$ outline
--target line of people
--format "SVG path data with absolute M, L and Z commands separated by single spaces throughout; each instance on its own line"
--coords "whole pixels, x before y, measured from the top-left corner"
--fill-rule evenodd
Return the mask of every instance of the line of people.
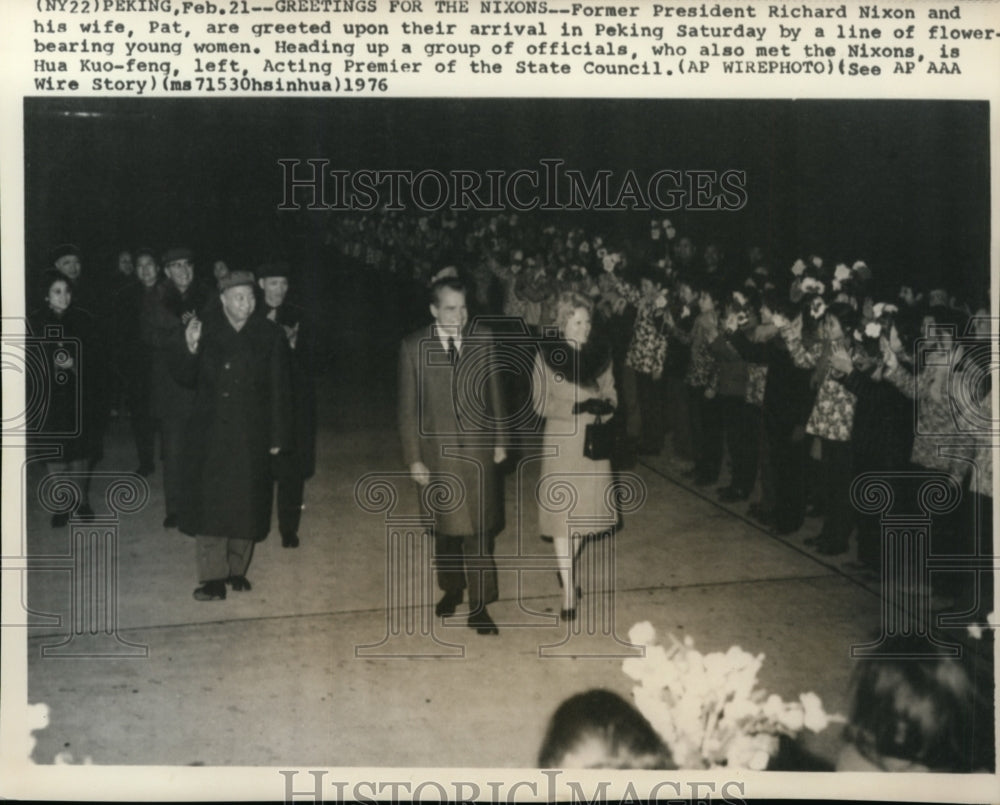
M 227 582 L 234 590 L 250 590 L 246 572 L 254 545 L 269 533 L 276 487 L 278 527 L 284 548 L 297 548 L 305 482 L 315 471 L 316 412 L 310 328 L 302 309 L 287 299 L 293 271 L 281 261 L 262 263 L 255 271 L 232 271 L 219 260 L 213 268 L 216 290 L 195 276 L 192 250 L 182 246 L 167 249 L 160 260 L 150 248 L 135 251 L 133 272 L 121 270 L 122 277 L 110 297 L 77 292 L 97 284 L 85 283 L 79 249 L 67 243 L 52 252 L 51 267 L 42 273 L 40 306 L 29 315 L 29 330 L 36 340 L 40 371 L 29 377 L 29 397 L 44 398 L 34 443 L 47 452 L 49 473 L 72 472 L 80 494 L 74 511 L 52 515 L 52 527 L 63 527 L 71 516 L 92 516 L 89 493 L 91 471 L 104 458 L 103 443 L 113 406 L 128 413 L 138 461 L 137 473 L 146 477 L 155 472 L 155 434 L 160 433 L 165 511 L 163 525 L 197 537 L 198 588 L 194 596 L 200 600 L 225 599 Z M 94 307 L 89 311 L 80 301 L 81 296 Z

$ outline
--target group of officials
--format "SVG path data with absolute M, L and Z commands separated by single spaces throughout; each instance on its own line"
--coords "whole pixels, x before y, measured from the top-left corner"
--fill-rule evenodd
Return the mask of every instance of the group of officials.
M 89 472 L 103 457 L 102 436 L 112 402 L 109 390 L 123 388 L 142 476 L 155 472 L 155 433 L 161 434 L 165 526 L 195 537 L 199 584 L 193 596 L 201 601 L 225 599 L 228 590 L 250 590 L 247 571 L 255 545 L 269 534 L 276 485 L 279 530 L 284 548 L 296 548 L 305 481 L 315 470 L 315 400 L 306 323 L 301 309 L 287 301 L 290 271 L 286 262 L 268 262 L 253 271 L 230 270 L 221 260 L 213 266 L 214 289 L 196 277 L 191 249 L 172 247 L 159 256 L 146 248 L 135 253 L 134 270 L 111 295 L 87 286 L 78 249 L 66 245 L 56 251 L 42 281 L 41 306 L 31 315 L 31 331 L 45 346 L 49 400 L 39 432 L 49 454 L 49 473 L 71 471 L 81 489 L 74 515 L 89 517 Z M 464 284 L 452 275 L 432 284 L 429 307 L 433 322 L 403 339 L 400 353 L 398 419 L 404 460 L 416 485 L 455 484 L 456 506 L 435 513 L 435 549 L 438 583 L 444 593 L 435 610 L 439 617 L 454 614 L 468 590 L 469 626 L 485 636 L 499 632 L 486 607 L 499 599 L 492 541 L 504 527 L 503 472 L 510 436 L 502 378 L 505 361 L 491 332 L 470 326 Z M 563 293 L 557 301 L 555 320 L 560 338 L 535 354 L 531 402 L 536 417 L 546 421 L 543 480 L 573 483 L 597 534 L 616 522 L 606 503 L 611 477 L 610 461 L 585 457 L 582 434 L 597 417 L 611 415 L 617 405 L 609 353 L 588 349 L 593 302 L 580 294 Z M 562 618 L 573 620 L 580 591 L 574 575 L 575 560 L 588 534 L 571 532 L 561 517 L 539 506 L 539 535 L 553 542 L 563 598 Z M 53 515 L 53 527 L 65 525 L 70 512 Z M 81 297 L 102 314 L 96 315 L 78 302 Z M 79 343 L 78 354 L 65 345 Z
M 89 473 L 103 457 L 103 435 L 116 390 L 123 389 L 139 459 L 138 474 L 154 473 L 155 433 L 160 432 L 165 510 L 163 525 L 195 537 L 199 585 L 193 595 L 198 601 L 225 599 L 228 586 L 238 591 L 251 589 L 246 574 L 255 543 L 264 539 L 270 530 L 275 485 L 277 489 L 278 524 L 284 548 L 297 547 L 305 480 L 314 472 L 315 400 L 308 353 L 308 328 L 301 309 L 286 300 L 291 272 L 287 263 L 267 262 L 253 271 L 231 270 L 221 261 L 214 266 L 215 289 L 195 276 L 192 250 L 182 247 L 170 248 L 159 257 L 149 248 L 135 252 L 132 272 L 124 271 L 117 288 L 100 288 L 87 282 L 78 248 L 67 244 L 55 250 L 42 280 L 40 306 L 28 319 L 42 355 L 40 380 L 47 396 L 36 441 L 53 456 L 48 462 L 49 474 L 69 471 L 79 483 L 74 515 L 84 518 L 94 513 L 89 504 Z M 70 511 L 53 515 L 52 526 L 66 525 Z

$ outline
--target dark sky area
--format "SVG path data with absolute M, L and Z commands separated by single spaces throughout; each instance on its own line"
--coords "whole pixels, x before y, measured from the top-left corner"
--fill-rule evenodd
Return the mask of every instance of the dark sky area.
M 40 269 L 51 244 L 72 240 L 85 250 L 85 266 L 109 265 L 118 247 L 190 242 L 204 262 L 216 255 L 249 264 L 261 249 L 297 256 L 322 234 L 324 218 L 341 213 L 279 212 L 283 175 L 277 159 L 326 158 L 335 169 L 537 169 L 540 158 L 557 158 L 582 171 L 634 169 L 641 177 L 661 168 L 747 171 L 747 205 L 738 212 L 676 212 L 667 216 L 699 240 L 722 239 L 733 253 L 757 242 L 779 266 L 803 253 L 816 252 L 839 262 L 863 258 L 884 275 L 914 276 L 928 283 L 942 277 L 985 288 L 989 254 L 989 109 L 986 103 L 926 101 L 773 101 L 540 99 L 255 99 L 28 99 L 25 103 L 27 257 L 29 272 Z M 649 213 L 617 213 L 605 225 L 648 227 Z

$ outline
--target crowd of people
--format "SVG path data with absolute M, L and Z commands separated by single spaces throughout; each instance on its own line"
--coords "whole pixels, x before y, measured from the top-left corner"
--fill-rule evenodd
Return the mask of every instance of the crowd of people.
M 72 473 L 78 492 L 73 511 L 60 511 L 52 515 L 51 526 L 63 527 L 71 517 L 93 516 L 88 492 L 94 467 L 103 459 L 105 431 L 112 417 L 128 414 L 138 463 L 135 472 L 144 477 L 156 472 L 156 434 L 160 436 L 165 527 L 196 536 L 199 586 L 193 594 L 197 600 L 225 599 L 227 586 L 238 591 L 251 589 L 246 573 L 255 543 L 268 536 L 277 488 L 277 519 L 283 547 L 297 547 L 305 480 L 314 473 L 315 407 L 309 328 L 301 308 L 287 300 L 292 268 L 280 261 L 264 263 L 254 272 L 232 270 L 221 260 L 212 266 L 215 288 L 195 275 L 192 250 L 176 246 L 159 254 L 147 248 L 119 253 L 115 275 L 92 280 L 84 271 L 80 249 L 68 243 L 54 249 L 40 282 L 37 310 L 29 302 L 29 326 L 40 351 L 40 373 L 29 376 L 29 397 L 44 398 L 36 442 L 55 454 L 48 462 L 49 473 Z

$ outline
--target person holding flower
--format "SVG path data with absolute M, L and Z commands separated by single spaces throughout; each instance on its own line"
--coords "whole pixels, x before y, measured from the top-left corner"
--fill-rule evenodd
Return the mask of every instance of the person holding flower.
M 810 385 L 810 371 L 796 366 L 779 331 L 798 310 L 793 303 L 774 289 L 766 289 L 762 297 L 760 314 L 761 324 L 754 330 L 746 323 L 729 336 L 730 341 L 746 360 L 767 368 L 762 404 L 763 431 L 764 435 L 762 451 L 770 467 L 762 472 L 772 478 L 774 509 L 771 519 L 776 533 L 782 536 L 797 531 L 803 523 L 805 508 L 805 471 L 807 456 L 805 433 L 805 425 L 813 406 L 815 394 Z
M 839 344 L 833 351 L 830 360 L 835 379 L 857 397 L 851 440 L 853 472 L 854 476 L 870 472 L 898 473 L 908 468 L 913 439 L 912 403 L 891 383 L 884 379 L 885 365 L 882 356 L 882 347 L 885 340 L 899 337 L 895 326 L 887 321 L 889 332 L 885 334 L 883 324 L 877 321 L 871 321 L 853 332 L 853 350 Z M 880 515 L 857 513 L 855 518 L 857 526 L 857 559 L 860 565 L 879 573 L 881 566 L 881 528 Z
M 545 339 L 541 343 L 533 371 L 533 399 L 535 413 L 545 418 L 544 437 L 545 450 L 536 497 L 539 502 L 539 535 L 553 544 L 563 596 L 562 617 L 569 620 L 575 619 L 579 589 L 576 582 L 575 563 L 585 537 L 604 533 L 615 526 L 617 519 L 608 495 L 612 482 L 610 459 L 592 459 L 585 455 L 586 426 L 614 414 L 617 403 L 610 352 L 591 338 L 592 300 L 579 294 L 566 291 L 558 297 L 555 307 L 555 322 L 560 335 L 559 340 Z M 546 503 L 561 498 L 568 484 L 575 502 L 570 511 Z M 593 531 L 581 534 L 568 520 L 570 514 L 575 520 L 587 519 Z
M 715 286 L 704 284 L 698 291 L 698 314 L 693 326 L 691 336 L 691 360 L 685 379 L 690 404 L 693 437 L 695 448 L 695 468 L 691 474 L 696 485 L 703 486 L 716 483 L 720 471 L 722 452 L 722 425 L 717 392 L 716 363 L 709 347 L 719 335 L 719 320 L 716 307 L 721 294 Z
M 664 361 L 668 347 L 664 319 L 667 303 L 667 295 L 661 284 L 661 276 L 650 266 L 639 271 L 639 288 L 618 278 L 613 272 L 615 265 L 613 261 L 605 271 L 616 280 L 614 288 L 625 299 L 637 309 L 632 337 L 625 356 L 623 386 L 625 394 L 627 435 L 640 455 L 658 455 L 662 450 L 665 437 L 662 379 Z
M 806 426 L 806 433 L 819 438 L 824 519 L 821 533 L 806 543 L 814 545 L 822 555 L 836 555 L 846 553 L 852 525 L 849 491 L 852 479 L 850 443 L 857 397 L 839 382 L 841 374 L 831 363 L 833 353 L 845 349 L 857 319 L 857 313 L 847 303 L 835 303 L 827 307 L 822 297 L 818 295 L 811 299 L 808 315 L 821 322 L 823 338 L 810 349 L 804 347 L 801 338 L 801 318 L 796 324 L 783 327 L 781 331 L 796 366 L 813 369 L 813 384 L 818 389 L 815 403 Z

